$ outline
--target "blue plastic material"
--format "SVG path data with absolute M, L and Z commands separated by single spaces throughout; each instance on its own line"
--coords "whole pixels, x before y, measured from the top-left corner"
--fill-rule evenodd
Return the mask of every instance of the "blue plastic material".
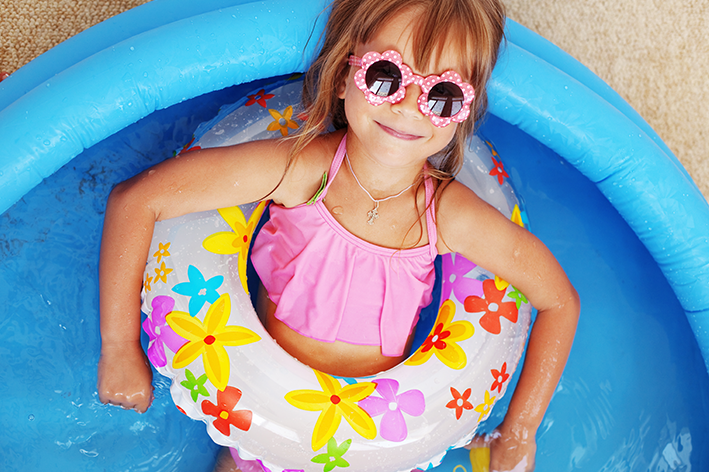
M 173 412 L 166 385 L 157 380 L 157 403 L 143 417 L 99 405 L 94 389 L 98 342 L 96 275 L 99 236 L 105 198 L 110 186 L 163 158 L 184 143 L 198 123 L 216 114 L 216 102 L 234 101 L 255 84 L 173 105 L 234 84 L 304 69 L 323 26 L 312 27 L 324 7 L 322 2 L 156 0 L 93 28 L 39 58 L 0 84 L 0 209 L 0 299 L 5 302 L 0 320 L 0 397 L 5 402 L 0 411 L 0 470 L 208 470 L 213 451 L 202 428 Z M 482 131 L 495 144 L 527 206 L 533 231 L 554 251 L 582 296 L 582 317 L 572 356 L 539 434 L 538 470 L 705 470 L 709 469 L 707 397 L 709 382 L 704 364 L 709 360 L 709 206 L 674 157 L 634 111 L 586 69 L 548 43 L 512 23 L 509 42 L 490 85 L 491 116 Z
M 267 3 L 247 3 L 200 14 L 156 27 L 119 42 L 64 70 L 19 98 L 0 112 L 0 137 L 6 149 L 0 160 L 0 211 L 4 211 L 29 190 L 85 149 L 153 112 L 202 94 L 236 84 L 305 69 L 303 59 L 310 56 L 317 40 L 310 41 L 310 50 L 305 50 L 317 16 L 324 7 L 315 1 L 297 5 L 285 0 L 277 0 Z
M 155 374 L 155 403 L 144 416 L 100 404 L 95 390 L 99 340 L 97 275 L 98 249 L 106 198 L 112 186 L 170 155 L 188 141 L 197 125 L 215 115 L 219 104 L 233 102 L 264 85 L 257 83 L 212 93 L 155 113 L 90 148 L 30 192 L 0 218 L 0 298 L 3 302 L 0 320 L 0 399 L 0 470 L 17 471 L 211 471 L 215 452 L 203 423 L 189 420 L 175 409 L 166 379 Z M 533 231 L 555 253 L 582 298 L 582 316 L 571 357 L 538 436 L 538 471 L 614 470 L 660 471 L 677 464 L 674 471 L 708 470 L 709 410 L 709 380 L 698 348 L 679 302 L 649 253 L 596 186 L 555 153 L 515 127 L 491 116 L 480 131 L 494 143 L 528 213 Z M 463 450 L 446 458 L 440 472 L 460 472 L 467 454 Z M 504 414 L 507 397 L 496 407 L 486 429 L 494 427 Z
M 314 24 L 324 7 L 320 2 L 305 2 L 296 6 L 285 0 L 227 6 L 164 24 L 147 22 L 148 29 L 97 52 L 34 88 L 0 111 L 0 140 L 6 147 L 0 159 L 0 211 L 4 211 L 38 183 L 88 147 L 154 111 L 229 85 L 304 69 L 324 21 Z M 654 135 L 647 135 L 640 119 L 617 97 L 603 91 L 596 79 L 564 54 L 552 65 L 512 41 L 517 37 L 529 40 L 537 54 L 555 58 L 554 47 L 546 47 L 540 38 L 519 33 L 516 25 L 490 85 L 491 113 L 517 126 L 564 157 L 600 187 L 646 245 L 674 289 L 687 314 L 709 367 L 709 206 L 683 168 Z M 160 7 L 169 12 L 180 8 L 182 1 L 146 7 L 145 12 L 157 17 Z M 599 96 L 593 89 L 611 97 L 615 106 Z M 572 71 L 570 76 L 556 67 L 565 65 Z M 572 77 L 590 81 L 592 89 Z

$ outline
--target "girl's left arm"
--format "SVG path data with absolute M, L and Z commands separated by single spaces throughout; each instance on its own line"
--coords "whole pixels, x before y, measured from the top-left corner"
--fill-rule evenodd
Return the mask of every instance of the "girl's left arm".
M 452 182 L 441 194 L 438 206 L 439 252 L 456 252 L 504 279 L 521 291 L 539 312 L 531 332 L 526 356 L 520 378 L 503 422 L 489 440 L 492 471 L 530 471 L 534 469 L 536 445 L 535 436 L 566 364 L 575 334 L 580 308 L 578 295 L 558 262 L 545 245 L 529 232 L 508 220 L 496 210 L 481 200 L 468 188 L 457 182 Z

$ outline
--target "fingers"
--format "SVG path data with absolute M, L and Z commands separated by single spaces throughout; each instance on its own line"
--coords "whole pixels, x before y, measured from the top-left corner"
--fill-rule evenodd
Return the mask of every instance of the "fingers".
M 154 398 L 152 385 L 149 383 L 147 388 L 140 389 L 136 392 L 132 394 L 127 394 L 116 391 L 116 389 L 104 388 L 99 384 L 99 399 L 101 403 L 120 407 L 127 410 L 133 410 L 139 413 L 144 413 L 151 405 Z
M 149 408 L 153 400 L 152 371 L 139 344 L 121 346 L 117 349 L 111 349 L 102 346 L 102 354 L 98 364 L 97 387 L 100 401 L 105 404 L 113 405 L 143 413 Z
M 520 438 L 514 435 L 504 435 L 500 430 L 496 430 L 489 434 L 476 436 L 465 448 L 471 450 L 471 462 L 475 458 L 479 458 L 486 457 L 490 472 L 533 472 L 535 467 L 535 462 L 534 458 L 536 449 L 536 443 L 532 440 L 520 440 Z M 476 470 L 489 470 L 485 468 L 480 468 Z M 472 470 L 476 471 L 475 466 Z
M 482 448 L 486 447 L 489 448 L 492 441 L 500 437 L 501 435 L 499 431 L 496 430 L 491 433 L 482 435 L 476 435 L 470 443 L 464 447 L 469 450 L 476 448 Z
M 119 398 L 100 399 L 102 403 L 123 408 L 125 410 L 132 410 L 142 414 L 146 412 L 151 405 L 154 398 L 152 393 L 149 398 L 145 398 L 135 399 L 132 401 L 128 399 L 117 399 Z
M 530 470 L 528 461 L 526 456 L 511 469 L 505 467 L 504 470 L 500 469 L 491 468 L 490 472 L 528 472 L 533 470 L 533 466 Z

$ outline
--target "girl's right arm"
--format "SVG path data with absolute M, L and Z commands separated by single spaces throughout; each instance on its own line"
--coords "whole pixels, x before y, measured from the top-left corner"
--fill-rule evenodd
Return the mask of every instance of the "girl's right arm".
M 270 198 L 289 206 L 300 203 L 301 193 L 312 195 L 317 189 L 319 178 L 311 178 L 312 165 L 297 165 L 290 170 L 279 187 L 285 167 L 290 143 L 281 141 L 260 141 L 237 146 L 191 152 L 166 161 L 116 186 L 108 200 L 101 246 L 99 266 L 101 353 L 98 369 L 98 392 L 101 401 L 144 412 L 152 401 L 151 370 L 140 344 L 140 290 L 155 222 L 193 212 L 231 206 L 261 199 L 278 186 Z

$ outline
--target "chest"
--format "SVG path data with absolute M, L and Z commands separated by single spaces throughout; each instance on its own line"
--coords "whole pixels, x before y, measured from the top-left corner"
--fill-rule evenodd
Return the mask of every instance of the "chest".
M 341 169 L 333 181 L 323 201 L 325 208 L 340 225 L 354 236 L 379 246 L 399 249 L 424 246 L 428 244 L 426 211 L 426 198 L 423 184 L 411 188 L 399 195 L 395 194 L 390 198 L 373 199 L 348 175 Z

